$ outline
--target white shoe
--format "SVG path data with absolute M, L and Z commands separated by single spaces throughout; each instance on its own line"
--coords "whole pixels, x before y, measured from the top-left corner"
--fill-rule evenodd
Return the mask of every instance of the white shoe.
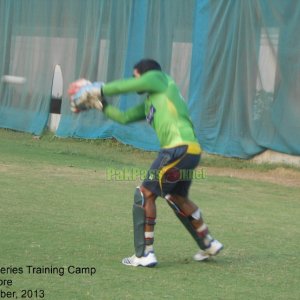
M 133 257 L 124 258 L 121 262 L 125 265 L 137 267 L 137 266 L 150 267 L 154 267 L 157 263 L 157 259 L 154 253 L 155 252 L 150 252 L 146 255 L 141 257 L 137 257 L 136 255 L 131 256 Z
M 214 256 L 218 254 L 223 248 L 223 244 L 222 244 L 218 241 L 217 240 L 213 240 L 208 248 L 204 250 L 200 250 L 199 252 L 194 255 L 194 260 L 198 261 L 202 261 L 207 259 L 211 256 Z

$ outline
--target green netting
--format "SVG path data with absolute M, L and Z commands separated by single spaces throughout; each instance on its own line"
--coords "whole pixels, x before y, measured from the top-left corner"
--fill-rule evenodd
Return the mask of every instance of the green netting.
M 106 119 L 101 113 L 93 111 L 75 115 L 70 112 L 66 93 L 69 82 L 80 77 L 85 77 L 93 81 L 107 81 L 131 76 L 133 63 L 144 57 L 150 57 L 159 61 L 164 69 L 174 77 L 187 101 L 199 140 L 206 151 L 231 156 L 248 158 L 266 149 L 300 155 L 300 90 L 299 86 L 300 64 L 300 42 L 297 36 L 300 25 L 300 1 L 289 0 L 135 0 L 0 0 L 0 76 L 9 74 L 27 77 L 27 81 L 22 86 L 0 82 L 0 127 L 41 134 L 48 122 L 53 70 L 56 64 L 61 65 L 64 82 L 64 91 L 60 124 L 55 134 L 62 137 L 100 138 L 115 137 L 124 142 L 144 149 L 155 150 L 159 147 L 155 134 L 145 122 L 123 126 Z M 144 100 L 138 96 L 132 94 L 108 99 L 121 109 L 126 109 Z

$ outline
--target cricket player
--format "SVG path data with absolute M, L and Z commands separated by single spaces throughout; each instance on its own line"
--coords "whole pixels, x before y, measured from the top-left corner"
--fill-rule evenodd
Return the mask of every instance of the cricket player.
M 187 106 L 177 86 L 172 78 L 163 72 L 159 63 L 151 59 L 143 59 L 136 64 L 133 69 L 133 78 L 117 80 L 104 84 L 98 82 L 94 83 L 78 81 L 71 84 L 69 90 L 71 98 L 72 110 L 76 112 L 91 108 L 101 109 L 107 117 L 121 124 L 145 120 L 152 126 L 157 135 L 161 149 L 152 164 L 145 179 L 140 186 L 136 187 L 134 194 L 133 209 L 134 246 L 135 252 L 133 256 L 124 258 L 121 263 L 130 266 L 154 267 L 157 263 L 157 259 L 154 250 L 154 230 L 156 222 L 156 199 L 160 197 L 164 198 L 200 248 L 194 256 L 195 261 L 201 261 L 217 254 L 223 249 L 223 245 L 217 240 L 212 237 L 204 220 L 200 209 L 189 197 L 189 191 L 193 176 L 187 176 L 183 178 L 182 174 L 189 174 L 198 166 L 201 155 L 201 149 L 194 132 L 193 125 L 189 116 Z M 144 102 L 125 111 L 121 111 L 106 101 L 108 96 L 136 92 L 140 94 L 147 94 Z

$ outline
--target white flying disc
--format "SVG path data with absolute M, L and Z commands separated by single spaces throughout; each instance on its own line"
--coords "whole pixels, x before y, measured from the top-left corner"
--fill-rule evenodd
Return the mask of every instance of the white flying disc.
M 6 75 L 2 76 L 2 81 L 6 83 L 21 84 L 25 83 L 26 82 L 26 78 L 24 77 L 9 75 Z

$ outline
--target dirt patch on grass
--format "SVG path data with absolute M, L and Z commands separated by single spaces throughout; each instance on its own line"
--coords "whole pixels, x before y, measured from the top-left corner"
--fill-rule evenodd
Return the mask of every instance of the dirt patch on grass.
M 3 164 L 0 163 L 0 172 L 5 172 L 9 170 L 9 165 Z
M 252 180 L 268 182 L 285 186 L 300 188 L 300 172 L 298 171 L 286 168 L 278 168 L 267 171 L 261 171 L 250 169 L 216 168 L 218 167 L 204 167 L 206 176 L 219 176 Z M 40 166 L 28 166 L 13 164 L 0 164 L 0 173 L 12 174 L 27 173 L 30 169 L 30 176 L 37 177 L 57 177 L 74 179 L 78 180 L 81 178 L 90 178 L 91 181 L 96 180 L 106 180 L 106 174 L 105 170 L 101 170 L 83 169 L 71 166 L 62 166 L 62 167 L 50 165 Z
M 268 182 L 285 186 L 294 187 L 300 187 L 300 172 L 291 169 L 283 168 L 277 168 L 273 170 L 265 171 L 261 171 L 250 169 L 241 169 L 225 168 L 221 168 L 207 167 L 206 172 L 207 176 L 221 176 L 252 180 L 259 181 Z M 92 170 L 88 169 L 84 170 L 70 167 L 66 167 L 64 168 L 57 168 L 52 176 L 71 176 L 75 177 L 80 176 L 88 176 L 93 177 L 104 180 L 106 179 L 106 171 L 102 169 L 98 170 Z
M 51 178 L 49 177 L 76 179 L 79 183 L 81 178 L 88 178 L 91 182 L 95 177 L 95 180 L 101 179 L 105 179 L 105 171 L 100 170 L 86 169 L 79 168 L 71 166 L 64 166 L 42 165 L 35 165 L 9 164 L 0 164 L 0 174 L 4 173 L 8 175 L 14 175 L 18 176 L 24 174 L 33 178 Z
M 207 176 L 218 176 L 231 177 L 243 179 L 247 179 L 251 180 L 268 182 L 286 186 L 295 187 L 300 187 L 300 172 L 291 169 L 283 168 L 277 168 L 273 170 L 265 171 L 261 171 L 246 169 L 217 168 L 211 167 L 205 167 Z

